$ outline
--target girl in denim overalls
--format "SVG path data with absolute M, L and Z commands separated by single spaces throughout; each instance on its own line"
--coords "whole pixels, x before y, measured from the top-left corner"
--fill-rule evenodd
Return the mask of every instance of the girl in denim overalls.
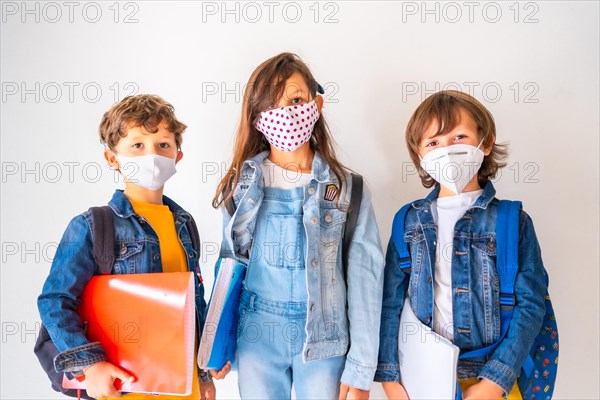
M 407 395 L 400 383 L 398 344 L 400 317 L 403 306 L 410 306 L 421 321 L 465 351 L 479 349 L 498 341 L 500 336 L 500 291 L 496 260 L 495 222 L 498 203 L 492 181 L 507 156 L 505 146 L 496 144 L 495 125 L 491 114 L 481 103 L 468 94 L 456 91 L 444 91 L 432 95 L 421 104 L 409 121 L 406 136 L 409 152 L 425 187 L 436 186 L 427 198 L 413 202 L 406 216 L 404 239 L 409 246 L 411 273 L 401 270 L 399 254 L 392 240 L 389 244 L 386 259 L 379 365 L 375 379 L 382 382 L 388 398 L 406 399 Z M 464 399 L 521 399 L 520 393 L 515 381 L 540 329 L 545 312 L 545 296 L 547 287 L 540 249 L 531 219 L 525 212 L 520 211 L 519 266 L 515 283 L 515 307 L 507 335 L 490 355 L 458 361 L 458 376 Z M 405 304 L 405 295 L 408 290 L 410 304 Z
M 348 276 L 344 278 L 341 257 L 342 240 L 351 190 L 350 174 L 336 159 L 331 137 L 321 112 L 323 98 L 317 94 L 320 88 L 305 64 L 295 54 L 283 53 L 264 62 L 253 73 L 246 88 L 240 125 L 237 132 L 231 168 L 218 187 L 213 206 L 224 206 L 224 236 L 220 257 L 232 257 L 248 266 L 241 297 L 237 355 L 241 398 L 282 399 L 291 397 L 292 385 L 298 399 L 331 399 L 350 394 L 351 398 L 367 398 L 377 365 L 378 335 L 383 279 L 383 256 L 368 188 L 364 188 L 355 232 L 349 248 Z

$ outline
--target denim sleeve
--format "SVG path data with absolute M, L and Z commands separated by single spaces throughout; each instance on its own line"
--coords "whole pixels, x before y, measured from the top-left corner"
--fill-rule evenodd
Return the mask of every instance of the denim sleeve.
M 503 388 L 506 394 L 510 392 L 519 374 L 525 360 L 541 327 L 545 313 L 545 296 L 547 292 L 547 278 L 542 259 L 540 249 L 531 218 L 524 212 L 520 214 L 519 267 L 515 282 L 515 289 L 516 303 L 513 316 L 507 334 L 481 371 L 479 377 L 488 379 Z
M 380 343 L 377 370 L 375 376 L 375 381 L 380 382 L 399 382 L 400 378 L 398 347 L 398 341 L 401 311 L 403 307 L 407 290 L 410 275 L 403 272 L 400 268 L 400 259 L 396 247 L 390 238 L 387 249 L 385 265 L 382 309 L 380 331 Z
M 38 307 L 43 323 L 46 327 L 51 338 L 60 353 L 55 358 L 55 369 L 59 372 L 65 371 L 69 372 L 78 371 L 85 367 L 106 359 L 105 352 L 98 342 L 91 343 L 86 339 L 84 326 L 77 312 L 77 308 L 79 304 L 79 295 L 94 273 L 95 267 L 92 250 L 92 239 L 89 225 L 83 215 L 79 215 L 70 222 L 59 244 L 41 294 L 38 298 Z
M 379 233 L 371 201 L 370 191 L 365 184 L 357 223 L 353 238 L 348 250 L 348 290 L 347 294 L 350 346 L 341 380 L 345 385 L 364 390 L 370 390 L 377 365 L 377 359 L 379 340 L 378 329 L 380 321 L 384 262 Z

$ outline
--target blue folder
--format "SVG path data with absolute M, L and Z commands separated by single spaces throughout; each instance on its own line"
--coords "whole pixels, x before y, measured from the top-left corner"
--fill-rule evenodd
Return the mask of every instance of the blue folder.
M 216 278 L 212 290 L 205 324 L 200 343 L 198 355 L 198 364 L 201 369 L 207 369 L 220 370 L 228 360 L 235 366 L 236 341 L 239 301 L 242 289 L 242 285 L 246 270 L 245 266 L 229 258 L 223 258 L 218 260 L 215 274 Z

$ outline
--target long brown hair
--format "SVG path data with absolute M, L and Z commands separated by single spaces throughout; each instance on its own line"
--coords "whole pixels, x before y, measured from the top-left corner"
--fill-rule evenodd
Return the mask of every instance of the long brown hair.
M 270 145 L 262 133 L 255 128 L 254 124 L 260 113 L 273 107 L 284 94 L 286 82 L 292 74 L 297 73 L 303 76 L 313 98 L 316 96 L 318 85 L 306 64 L 295 54 L 286 52 L 275 56 L 260 64 L 253 72 L 246 87 L 243 100 L 241 120 L 237 130 L 234 145 L 233 158 L 227 172 L 218 185 L 212 204 L 215 209 L 230 199 L 233 194 L 233 189 L 225 197 L 226 187 L 236 187 L 239 180 L 239 172 L 244 161 L 262 152 L 270 149 Z M 322 113 L 315 125 L 309 142 L 311 150 L 316 153 L 327 163 L 339 181 L 338 199 L 346 180 L 344 172 L 345 168 L 336 158 L 333 139 Z

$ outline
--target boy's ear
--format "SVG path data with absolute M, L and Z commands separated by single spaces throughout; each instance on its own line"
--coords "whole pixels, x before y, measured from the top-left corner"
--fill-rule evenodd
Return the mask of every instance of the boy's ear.
M 319 112 L 320 114 L 324 103 L 324 100 L 322 96 L 321 95 L 317 95 L 315 98 L 315 101 Z
M 183 157 L 183 153 L 180 149 L 180 151 L 178 151 L 176 158 L 176 163 L 178 163 Z
M 119 166 L 118 161 L 115 154 L 112 150 L 106 149 L 104 151 L 104 157 L 106 161 L 107 161 L 109 165 L 117 170 L 119 169 Z
M 493 137 L 489 145 L 484 147 L 482 150 L 483 150 L 484 156 L 488 156 L 490 154 L 495 143 L 495 137 Z

